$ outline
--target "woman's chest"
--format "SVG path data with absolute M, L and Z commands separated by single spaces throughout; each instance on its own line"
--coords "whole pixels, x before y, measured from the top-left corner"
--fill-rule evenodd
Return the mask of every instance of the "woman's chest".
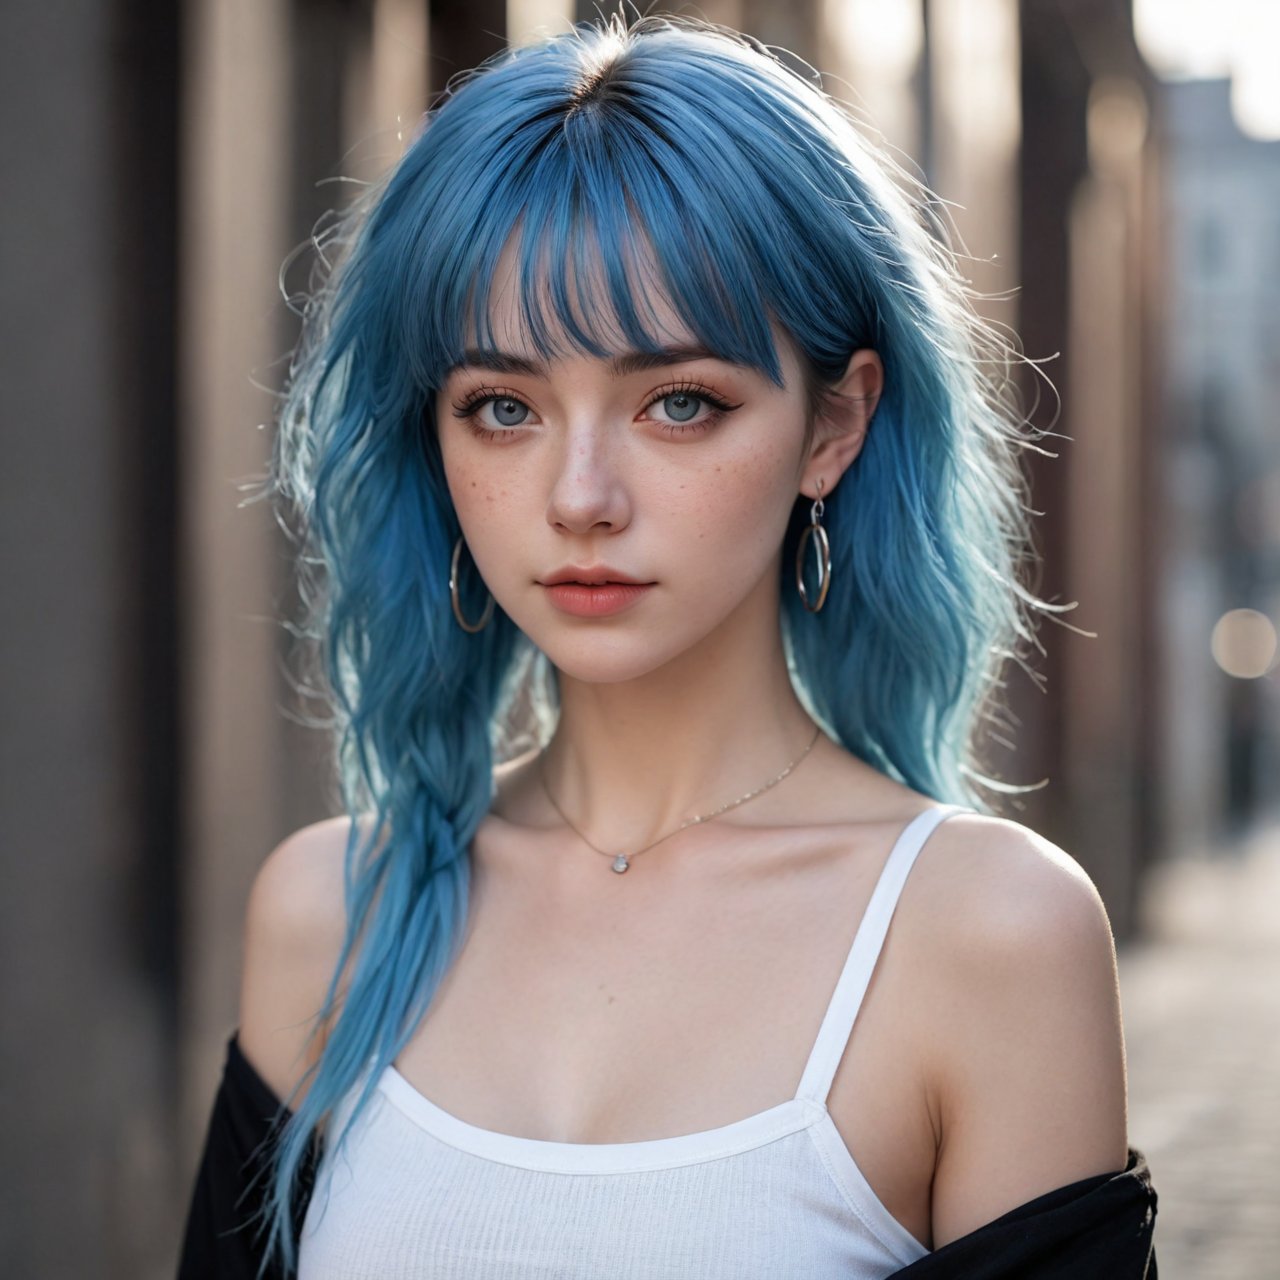
M 642 1142 L 711 1130 L 763 1113 L 794 1097 L 866 901 L 857 884 L 816 897 L 813 891 L 727 901 L 685 899 L 678 910 L 637 912 L 635 918 L 555 908 L 546 902 L 536 913 L 488 892 L 476 905 L 465 945 L 418 1029 L 396 1060 L 401 1076 L 438 1108 L 480 1129 L 547 1142 L 589 1144 Z M 902 991 L 911 985 L 902 957 L 886 954 L 870 988 L 827 1100 L 832 1119 L 853 1161 L 890 1214 L 918 1240 L 929 1239 L 929 1192 L 936 1150 L 918 1065 L 909 1056 L 917 1039 Z
M 708 921 L 700 939 L 658 929 L 643 937 L 578 929 L 562 920 L 546 920 L 537 930 L 478 926 L 445 979 L 420 1027 L 396 1060 L 402 1071 L 440 1104 L 487 1127 L 549 1141 L 598 1143 L 639 1141 L 722 1125 L 793 1096 L 811 1039 L 837 971 L 781 938 L 726 938 Z

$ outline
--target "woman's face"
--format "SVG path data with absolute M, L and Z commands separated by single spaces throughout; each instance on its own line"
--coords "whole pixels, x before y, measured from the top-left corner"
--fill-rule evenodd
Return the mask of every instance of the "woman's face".
M 800 362 L 791 343 L 775 330 L 786 385 L 781 389 L 763 374 L 704 353 L 670 313 L 660 316 L 671 350 L 657 362 L 623 350 L 608 360 L 574 353 L 546 364 L 520 335 L 519 300 L 508 272 L 497 277 L 491 307 L 497 362 L 474 356 L 450 372 L 436 398 L 437 428 L 448 483 L 470 554 L 497 603 L 563 674 L 589 682 L 616 682 L 642 676 L 681 655 L 756 606 L 767 607 L 776 623 L 780 546 L 804 475 L 806 398 Z M 626 578 L 646 586 L 632 590 L 548 585 L 560 576 Z

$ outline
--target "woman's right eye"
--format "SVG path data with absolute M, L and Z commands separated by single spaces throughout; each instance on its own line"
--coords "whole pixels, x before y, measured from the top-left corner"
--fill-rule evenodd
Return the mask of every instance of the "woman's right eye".
M 528 406 L 511 397 L 490 398 L 480 407 L 482 416 L 485 410 L 491 411 L 493 422 L 485 420 L 487 424 L 502 427 L 512 427 L 522 425 L 529 412 Z
M 454 415 L 465 422 L 480 438 L 492 438 L 529 424 L 533 414 L 528 405 L 511 394 L 486 391 L 455 405 Z

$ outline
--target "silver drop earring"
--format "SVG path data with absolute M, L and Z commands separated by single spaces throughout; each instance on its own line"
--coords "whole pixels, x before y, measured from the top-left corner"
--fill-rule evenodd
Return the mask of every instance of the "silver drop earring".
M 816 484 L 818 494 L 811 507 L 810 523 L 803 532 L 797 546 L 796 563 L 797 588 L 802 601 L 809 612 L 816 613 L 823 607 L 830 586 L 831 570 L 831 556 L 827 532 L 820 522 L 825 510 L 822 494 L 823 482 L 819 477 Z M 806 543 L 811 536 L 814 542 L 819 581 L 818 592 L 815 603 L 811 603 L 805 586 L 803 569 Z

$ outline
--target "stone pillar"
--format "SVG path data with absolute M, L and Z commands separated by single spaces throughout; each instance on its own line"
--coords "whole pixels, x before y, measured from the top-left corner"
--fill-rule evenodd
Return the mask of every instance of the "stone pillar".
M 283 344 L 277 274 L 288 247 L 289 145 L 289 6 L 286 0 L 191 0 L 188 11 L 182 224 L 181 397 L 179 425 L 185 461 L 182 495 L 183 600 L 187 645 L 184 699 L 189 768 L 185 804 L 186 874 L 183 895 L 185 983 L 183 1124 L 187 1165 L 194 1167 L 193 1142 L 201 1135 L 221 1064 L 222 1046 L 237 1015 L 241 931 L 249 885 L 264 856 L 282 835 L 281 688 L 277 665 L 280 636 L 277 601 L 284 568 L 275 524 L 266 501 L 248 502 L 265 473 L 274 400 L 268 391 Z

